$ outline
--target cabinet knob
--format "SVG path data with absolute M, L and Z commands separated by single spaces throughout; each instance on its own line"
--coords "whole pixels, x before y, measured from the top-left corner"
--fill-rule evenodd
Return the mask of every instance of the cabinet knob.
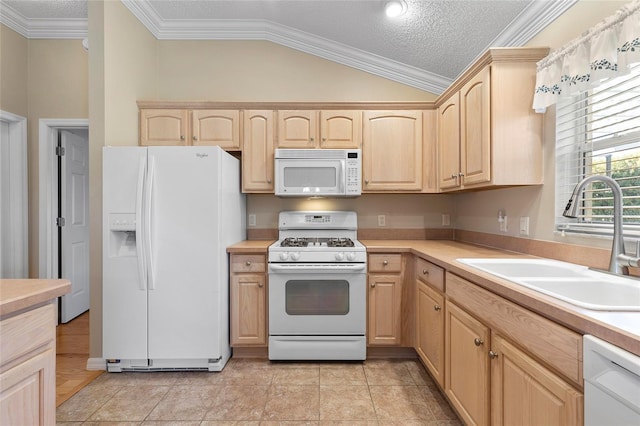
M 451 177 L 452 179 L 456 179 L 457 177 L 458 176 L 454 173 L 452 173 Z
M 382 265 L 386 265 L 384 266 L 388 265 L 388 261 L 386 260 L 385 259 L 382 263 L 384 264 Z
M 326 138 L 323 137 L 322 140 L 324 142 L 326 142 Z
M 369 180 L 366 179 L 365 182 L 365 184 L 369 184 Z
M 271 184 L 272 180 L 271 179 L 267 179 L 267 183 Z
M 197 141 L 198 139 L 196 135 L 192 136 L 193 141 Z
M 311 137 L 310 140 L 310 142 L 314 142 L 314 137 Z
M 183 135 L 181 135 L 180 138 L 181 141 L 184 141 L 185 140 L 185 136 Z
M 251 266 L 251 261 L 247 261 L 245 262 L 246 266 Z
M 464 177 L 464 173 L 461 172 L 457 174 L 459 175 L 457 176 Z
M 474 341 L 475 346 L 481 346 L 484 342 L 483 340 L 479 338 L 475 338 Z
M 498 353 L 491 350 L 488 353 L 490 359 L 495 359 L 499 356 Z
M 375 282 L 372 282 L 370 285 L 371 288 L 374 288 L 375 286 Z
M 430 272 L 426 269 L 423 269 L 422 272 L 424 275 L 428 275 L 429 273 Z
M 440 311 L 441 309 L 442 308 L 438 305 L 434 305 L 434 310 L 436 311 Z
M 261 282 L 259 282 L 258 285 L 259 288 L 261 288 L 265 285 Z

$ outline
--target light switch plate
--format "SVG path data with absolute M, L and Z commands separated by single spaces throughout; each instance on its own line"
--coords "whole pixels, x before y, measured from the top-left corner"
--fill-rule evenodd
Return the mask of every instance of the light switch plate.
M 378 215 L 378 225 L 379 227 L 383 227 L 386 226 L 386 216 L 384 215 Z
M 248 217 L 248 226 L 256 226 L 256 215 L 254 214 L 249 214 Z
M 529 235 L 529 217 L 520 217 L 520 224 L 519 231 L 520 235 L 527 236 Z

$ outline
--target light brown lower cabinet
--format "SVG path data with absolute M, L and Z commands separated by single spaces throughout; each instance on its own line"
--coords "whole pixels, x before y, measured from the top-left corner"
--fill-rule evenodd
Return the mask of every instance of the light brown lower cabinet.
M 402 292 L 403 288 L 402 259 L 402 254 L 370 254 L 368 265 L 368 306 L 367 339 L 369 345 L 400 345 L 402 337 Z
M 494 335 L 491 343 L 492 351 L 494 358 L 491 362 L 491 425 L 497 425 L 583 425 L 583 396 L 559 377 L 500 336 Z
M 230 327 L 231 333 L 230 340 L 231 346 L 267 346 L 267 283 L 265 255 L 232 254 L 230 258 L 231 271 L 230 280 Z
M 445 326 L 445 298 L 442 292 L 444 288 L 444 270 L 436 265 L 419 258 L 417 258 L 415 268 L 416 298 L 415 302 L 416 328 L 415 349 L 427 369 L 439 385 L 443 388 L 445 383 L 444 368 L 445 363 L 444 354 L 445 344 L 444 340 Z
M 56 409 L 55 380 L 56 347 L 55 340 L 56 312 L 54 303 L 43 306 L 0 321 L 0 339 L 2 343 L 0 350 L 0 425 L 50 425 L 55 424 Z
M 445 345 L 446 358 L 445 377 L 445 392 L 455 409 L 467 425 L 489 425 L 489 359 L 487 351 L 490 346 L 490 329 L 452 302 L 447 301 L 446 308 L 446 322 Z
M 489 292 L 454 274 L 446 273 L 445 378 L 445 393 L 466 425 L 535 425 L 554 426 L 583 424 L 583 394 L 581 390 L 581 374 L 576 375 L 582 368 L 581 336 L 538 315 Z

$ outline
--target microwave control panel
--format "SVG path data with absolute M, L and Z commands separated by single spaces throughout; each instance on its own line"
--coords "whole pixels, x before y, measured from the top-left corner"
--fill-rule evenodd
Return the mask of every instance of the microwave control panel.
M 346 195 L 361 195 L 361 165 L 360 150 L 355 151 L 347 151 L 346 166 Z

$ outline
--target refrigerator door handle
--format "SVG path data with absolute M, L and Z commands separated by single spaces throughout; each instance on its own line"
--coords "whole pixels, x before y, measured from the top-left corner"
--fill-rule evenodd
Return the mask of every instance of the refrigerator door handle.
M 147 269 L 145 253 L 143 241 L 144 226 L 143 221 L 143 199 L 145 186 L 146 156 L 140 158 L 138 176 L 136 198 L 136 222 L 135 226 L 136 238 L 136 253 L 138 261 L 139 290 L 146 290 L 147 276 Z
M 146 255 L 145 262 L 147 266 L 147 270 L 149 290 L 154 290 L 155 288 L 154 269 L 152 243 L 151 235 L 152 231 L 151 221 L 152 215 L 152 197 L 155 166 L 155 162 L 153 157 L 149 155 L 149 169 L 146 182 L 144 216 L 144 228 L 145 226 L 144 237 L 145 253 Z

